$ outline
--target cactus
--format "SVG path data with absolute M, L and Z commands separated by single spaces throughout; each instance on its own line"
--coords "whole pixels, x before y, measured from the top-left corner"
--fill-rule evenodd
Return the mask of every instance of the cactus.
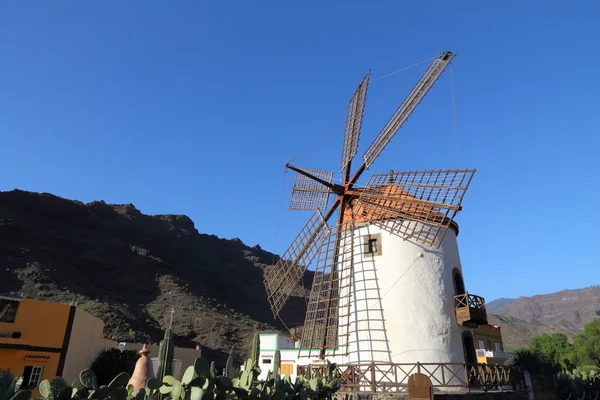
M 252 358 L 246 360 L 243 373 L 239 374 L 233 367 L 233 359 L 229 358 L 225 367 L 223 376 L 216 376 L 214 364 L 200 358 L 196 359 L 193 367 L 188 367 L 181 381 L 170 375 L 165 375 L 161 381 L 155 378 L 148 379 L 146 386 L 134 395 L 132 385 L 126 386 L 130 374 L 123 373 L 114 378 L 108 386 L 97 387 L 96 377 L 92 371 L 84 369 L 70 387 L 61 377 L 43 381 L 40 385 L 40 393 L 48 400 L 220 400 L 330 400 L 339 388 L 339 380 L 335 378 L 335 364 L 328 363 L 326 372 L 323 377 L 315 373 L 309 381 L 300 375 L 293 384 L 289 375 L 281 376 L 281 353 L 276 350 L 272 373 L 266 382 L 256 382 L 260 373 L 256 360 Z M 22 381 L 0 373 L 0 389 L 5 389 L 8 382 L 15 387 L 9 393 L 16 393 Z M 6 398 L 7 390 L 0 390 L 0 400 L 29 400 L 31 393 L 26 390 Z M 169 343 L 167 340 L 164 349 L 168 350 Z
M 210 362 L 209 373 L 211 377 L 215 377 L 216 375 L 216 366 L 214 361 Z
M 115 389 L 119 387 L 126 387 L 130 377 L 129 373 L 125 372 L 123 372 L 118 375 L 109 383 L 108 387 L 111 389 Z
M 92 370 L 88 369 L 85 369 L 81 371 L 79 375 L 79 379 L 82 385 L 86 388 L 90 390 L 95 390 L 97 387 L 97 379 L 95 374 Z
M 211 370 L 211 366 L 205 359 L 201 358 L 197 358 L 194 363 L 194 366 L 195 374 L 200 377 L 204 377 L 206 378 L 215 376 Z
M 229 378 L 230 379 L 234 379 L 239 378 L 239 375 L 235 369 L 233 363 L 233 359 L 230 355 L 227 360 L 224 372 L 224 376 Z
M 167 329 L 165 332 L 164 338 L 159 350 L 159 365 L 158 372 L 156 378 L 162 382 L 164 377 L 172 374 L 172 370 L 173 356 L 174 351 L 173 346 L 171 342 L 171 329 Z
M 0 374 L 0 400 L 29 400 L 32 394 L 30 390 L 25 390 L 18 392 L 23 382 L 23 376 L 19 376 L 15 378 L 11 372 L 4 372 Z
M 252 347 L 250 358 L 254 360 L 256 364 L 257 366 L 259 361 L 260 355 L 260 336 L 258 332 L 256 332 L 253 338 Z
M 273 367 L 273 372 L 276 378 L 280 373 L 281 361 L 281 357 L 280 350 L 276 350 L 274 358 Z

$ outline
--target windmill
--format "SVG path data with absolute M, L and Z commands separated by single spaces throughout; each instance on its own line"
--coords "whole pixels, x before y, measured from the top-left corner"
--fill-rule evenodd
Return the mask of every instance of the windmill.
M 475 170 L 440 170 L 393 172 L 372 175 L 364 187 L 357 187 L 358 178 L 372 165 L 425 96 L 456 55 L 447 51 L 439 53 L 363 155 L 360 167 L 353 173 L 351 167 L 357 151 L 370 75 L 370 70 L 359 85 L 349 102 L 343 144 L 340 170 L 342 177 L 341 184 L 333 183 L 333 172 L 296 167 L 288 163 L 286 167 L 297 173 L 290 203 L 290 210 L 313 210 L 313 214 L 275 266 L 265 274 L 264 284 L 273 315 L 278 317 L 287 300 L 298 285 L 310 264 L 317 258 L 313 283 L 308 303 L 300 347 L 309 350 L 308 357 L 315 351 L 321 359 L 327 354 L 347 354 L 352 314 L 356 315 L 356 296 L 353 292 L 354 268 L 357 247 L 376 255 L 378 243 L 372 238 L 361 244 L 355 233 L 359 225 L 370 224 L 397 236 L 430 248 L 438 248 L 443 241 L 447 230 L 452 224 Z M 333 204 L 326 210 L 330 196 L 334 196 Z

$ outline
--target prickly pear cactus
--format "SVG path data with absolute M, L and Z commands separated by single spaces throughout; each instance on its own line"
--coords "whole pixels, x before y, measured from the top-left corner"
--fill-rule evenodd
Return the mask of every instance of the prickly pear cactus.
M 79 379 L 82 385 L 89 390 L 95 390 L 97 387 L 97 378 L 94 372 L 90 369 L 85 369 L 81 371 L 79 375 Z
M 15 378 L 11 372 L 2 372 L 0 375 L 0 400 L 28 400 L 31 396 L 31 391 L 27 390 L 19 391 L 20 388 L 23 382 L 23 376 L 19 376 Z

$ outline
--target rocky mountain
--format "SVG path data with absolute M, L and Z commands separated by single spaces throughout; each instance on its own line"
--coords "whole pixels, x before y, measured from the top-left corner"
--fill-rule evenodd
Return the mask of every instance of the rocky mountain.
M 265 271 L 279 258 L 257 246 L 248 247 L 238 239 L 227 240 L 198 232 L 190 219 L 184 215 L 144 215 L 131 204 L 113 205 L 98 201 L 86 204 L 51 195 L 14 190 L 0 193 L 0 293 L 22 293 L 28 297 L 67 303 L 74 302 L 105 321 L 105 334 L 118 341 L 158 342 L 170 319 L 170 310 L 174 308 L 173 325 L 176 346 L 202 345 L 204 356 L 221 361 L 226 351 L 245 357 L 253 331 L 285 331 L 273 318 L 266 300 L 262 282 Z M 589 288 L 527 298 L 495 300 L 487 304 L 490 323 L 502 326 L 506 349 L 511 350 L 528 344 L 531 337 L 547 332 L 564 332 L 571 336 L 600 312 L 600 287 Z M 283 317 L 290 327 L 301 325 L 304 317 L 307 291 L 312 282 L 312 272 L 305 274 L 304 290 L 300 289 L 294 294 L 283 311 Z
M 28 297 L 66 303 L 75 302 L 105 321 L 105 334 L 117 340 L 158 343 L 170 318 L 170 310 L 174 307 L 173 326 L 176 345 L 192 347 L 200 343 L 204 355 L 219 358 L 226 352 L 244 356 L 254 330 L 280 330 L 269 309 L 262 283 L 264 271 L 277 260 L 277 256 L 256 246 L 248 247 L 238 239 L 227 240 L 198 232 L 186 215 L 144 215 L 131 204 L 113 205 L 98 201 L 86 204 L 51 195 L 14 190 L 0 193 L 0 293 L 22 293 Z M 305 309 L 305 293 L 299 290 L 291 299 L 284 312 L 286 322 L 302 322 Z M 313 279 L 310 273 L 306 277 L 308 286 Z
M 487 304 L 488 313 L 491 314 L 490 322 L 502 326 L 506 347 L 513 349 L 527 345 L 531 337 L 545 333 L 564 332 L 570 337 L 574 334 L 581 332 L 584 325 L 600 315 L 600 286 L 591 286 L 587 288 L 572 290 L 565 290 L 553 293 L 513 299 L 504 298 L 492 301 Z
M 540 335 L 544 333 L 550 334 L 555 333 L 564 333 L 571 337 L 575 334 L 583 332 L 582 327 L 567 323 L 561 324 L 549 325 L 534 321 L 527 321 L 514 317 L 488 313 L 488 322 L 493 325 L 499 325 L 502 330 L 502 334 L 504 345 L 506 351 L 512 351 L 518 348 L 527 346 L 532 338 Z

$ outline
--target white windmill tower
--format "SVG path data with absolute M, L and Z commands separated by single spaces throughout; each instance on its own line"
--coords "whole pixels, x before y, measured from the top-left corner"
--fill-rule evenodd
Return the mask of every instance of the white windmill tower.
M 315 274 L 301 339 L 300 357 L 336 358 L 346 363 L 443 363 L 475 361 L 475 350 L 468 328 L 488 323 L 483 299 L 465 292 L 457 243 L 458 227 L 454 220 L 475 170 L 449 170 L 394 172 L 372 175 L 364 187 L 356 187 L 358 179 L 373 163 L 453 59 L 455 53 L 443 52 L 437 55 L 424 74 L 364 154 L 362 164 L 355 173 L 351 173 L 351 163 L 356 154 L 370 73 L 366 75 L 349 102 L 341 165 L 344 180 L 340 185 L 332 183 L 333 172 L 300 168 L 287 164 L 288 168 L 297 172 L 290 209 L 316 211 L 275 266 L 266 273 L 264 282 L 272 312 L 277 317 L 290 295 L 299 284 L 305 271 L 316 257 Z M 335 195 L 334 204 L 325 212 L 329 195 Z M 337 210 L 338 214 L 336 223 L 329 223 Z

